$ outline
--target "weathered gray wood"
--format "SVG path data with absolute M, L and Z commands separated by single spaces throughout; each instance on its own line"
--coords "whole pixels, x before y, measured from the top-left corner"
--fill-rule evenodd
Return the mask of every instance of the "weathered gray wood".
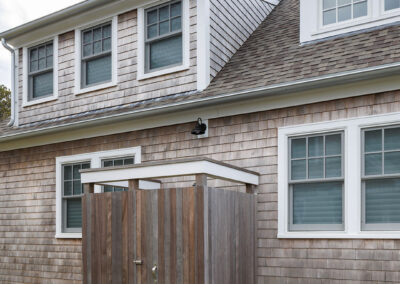
M 199 174 L 195 176 L 196 180 L 196 185 L 198 188 L 201 187 L 207 187 L 207 176 L 204 174 Z
M 128 181 L 128 185 L 129 191 L 139 190 L 139 180 L 135 179 L 134 180 L 130 180 Z
M 94 193 L 94 184 L 92 183 L 88 183 L 90 184 L 84 184 L 84 194 L 87 194 Z
M 122 200 L 122 192 L 115 192 L 112 196 L 112 209 L 111 224 L 112 228 L 111 232 L 112 240 L 112 284 L 122 283 L 122 244 L 122 206 L 121 208 Z

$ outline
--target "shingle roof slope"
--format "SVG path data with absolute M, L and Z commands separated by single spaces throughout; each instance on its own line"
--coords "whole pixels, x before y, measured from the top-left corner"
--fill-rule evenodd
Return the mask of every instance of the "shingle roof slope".
M 48 127 L 58 126 L 68 123 L 75 123 L 97 118 L 151 108 L 164 106 L 179 102 L 189 102 L 196 99 L 221 95 L 250 89 L 337 73 L 393 63 L 400 62 L 400 25 L 382 26 L 372 30 L 346 35 L 317 42 L 301 45 L 299 41 L 299 27 L 300 23 L 299 0 L 283 0 L 248 39 L 213 80 L 208 88 L 202 92 L 191 92 L 138 102 L 130 105 L 110 108 L 80 114 L 55 120 L 41 122 L 14 129 L 0 125 L 0 137 Z

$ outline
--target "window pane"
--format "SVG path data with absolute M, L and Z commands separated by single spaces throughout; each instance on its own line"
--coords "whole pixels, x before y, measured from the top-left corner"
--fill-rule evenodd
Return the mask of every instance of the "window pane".
M 48 56 L 46 62 L 47 68 L 49 68 L 53 66 L 53 56 L 49 56 L 49 58 Z
M 150 44 L 150 69 L 155 69 L 173 65 L 178 65 L 176 64 L 182 63 L 182 37 L 181 35 L 173 37 L 158 41 L 154 43 Z
M 164 21 L 166 22 L 161 22 L 159 25 L 159 32 L 160 34 L 158 35 L 163 35 L 169 33 L 169 21 Z
M 53 73 L 52 71 L 50 72 L 33 76 L 32 81 L 33 79 L 33 84 L 32 97 L 34 98 L 38 98 L 50 95 L 53 93 Z
M 87 70 L 86 71 L 86 84 L 88 85 L 95 84 L 103 82 L 106 82 L 111 80 L 111 55 L 110 55 L 103 57 L 92 60 L 87 61 L 86 66 Z
M 45 69 L 46 67 L 46 58 L 43 58 L 39 59 L 39 70 Z
M 291 142 L 291 158 L 305 158 L 306 156 L 306 138 L 301 138 L 299 139 L 292 139 Z
M 400 173 L 400 152 L 392 152 L 388 153 L 385 153 L 384 156 L 384 173 L 387 174 L 391 174 Z
M 310 137 L 308 140 L 308 156 L 310 157 L 323 156 L 323 136 L 318 136 L 316 137 Z
M 295 160 L 290 164 L 292 164 L 291 173 L 291 179 L 293 180 L 297 180 L 306 179 L 306 160 Z
M 159 9 L 159 21 L 164 21 L 168 19 L 169 19 L 169 5 L 164 7 L 163 7 Z
M 80 198 L 78 199 L 74 199 L 66 200 L 67 208 L 66 207 L 67 215 L 67 225 L 66 223 L 67 228 L 81 228 L 82 226 L 82 215 L 81 200 Z
M 72 166 L 65 166 L 63 167 L 64 173 L 64 180 L 72 180 Z
M 323 159 L 310 159 L 308 162 L 309 177 L 310 179 L 317 178 L 323 178 L 323 169 L 324 171 Z
M 80 173 L 79 172 L 81 168 L 81 165 L 79 164 L 75 165 L 73 167 L 73 178 L 74 180 L 78 179 L 79 181 L 80 177 Z
M 46 51 L 44 46 L 43 46 L 39 48 L 39 58 L 44 58 L 46 55 Z
M 113 192 L 113 187 L 111 186 L 106 185 L 105 187 L 104 185 L 104 192 Z
M 180 16 L 181 14 L 181 2 L 177 2 L 179 3 L 172 4 L 171 7 L 171 17 L 173 17 Z
M 32 61 L 30 64 L 30 72 L 33 72 L 38 70 L 38 61 Z
M 341 161 L 341 157 L 329 157 L 331 158 L 326 158 L 326 178 L 342 177 L 342 171 L 341 167 L 342 167 Z
M 382 130 L 375 130 L 371 131 L 365 131 L 365 152 L 371 152 L 382 151 Z
M 119 192 L 124 191 L 127 189 L 120 187 L 114 187 L 114 192 Z
M 362 2 L 354 4 L 353 11 L 353 17 L 356 18 L 366 16 L 368 14 L 368 10 L 367 1 L 363 1 L 365 2 Z
M 103 167 L 112 167 L 113 165 L 113 161 L 111 160 L 107 160 L 109 161 L 104 161 L 103 163 Z
M 181 29 L 181 17 L 177 17 L 179 18 L 175 18 L 171 20 L 171 31 L 177 31 Z
M 336 9 L 332 9 L 334 10 L 330 10 L 323 12 L 323 25 L 326 25 L 336 23 Z
M 86 44 L 92 42 L 92 31 L 87 31 L 83 33 L 83 43 Z
M 158 15 L 157 10 L 153 10 L 155 11 L 148 12 L 147 15 L 147 22 L 148 26 L 149 24 L 153 24 L 157 22 L 158 20 Z
M 338 0 L 338 6 L 343 6 L 344 5 L 351 4 L 352 0 Z
M 147 38 L 150 39 L 158 36 L 158 25 L 152 25 L 147 28 Z
M 400 0 L 385 0 L 385 10 L 390 10 L 400 8 Z
M 340 7 L 338 10 L 338 20 L 339 22 L 344 21 L 351 19 L 351 5 L 347 5 L 349 6 Z
M 123 159 L 118 159 L 120 160 L 114 160 L 114 166 L 122 166 L 123 164 Z
M 46 47 L 46 55 L 48 56 L 53 55 L 53 46 L 52 44 L 48 44 Z
M 323 0 L 323 8 L 324 10 L 336 7 L 336 0 Z
M 365 155 L 365 175 L 377 175 L 382 174 L 382 154 L 378 153 L 380 154 L 369 154 Z
M 111 25 L 107 25 L 103 27 L 103 38 L 107 38 L 111 37 Z
M 331 182 L 329 183 L 301 184 L 297 185 L 293 185 L 293 224 L 342 224 L 342 182 Z
M 91 55 L 92 53 L 92 44 L 87 44 L 89 45 L 85 45 L 83 49 L 83 56 L 86 57 Z
M 65 181 L 63 185 L 64 195 L 64 196 L 68 196 L 72 195 L 72 181 Z
M 110 38 L 103 40 L 103 51 L 107 51 L 111 50 L 111 38 Z
M 98 42 L 94 42 L 93 47 L 93 54 L 97 54 L 102 52 L 102 42 L 100 41 L 96 41 Z
M 400 223 L 400 179 L 384 179 L 380 180 L 373 180 L 365 182 L 365 221 L 367 224 L 372 223 Z
M 128 158 L 130 159 L 125 159 L 124 162 L 125 165 L 133 165 L 134 163 L 134 159 L 132 158 Z
M 86 164 L 82 164 L 82 169 L 89 169 L 90 167 L 90 163 L 84 163 Z
M 38 58 L 38 52 L 36 48 L 34 50 L 33 48 L 30 52 L 30 58 L 31 62 L 33 60 L 37 60 Z
M 81 180 L 75 180 L 73 183 L 73 195 L 78 195 L 82 194 L 82 185 L 80 181 Z
M 333 155 L 341 155 L 341 136 L 340 134 L 337 134 L 333 135 L 329 135 L 325 137 L 326 149 L 326 155 L 330 156 Z
M 384 130 L 384 149 L 385 151 L 390 150 L 400 150 L 400 128 L 388 128 Z
M 93 41 L 97 41 L 102 39 L 102 31 L 101 27 L 94 29 L 93 32 Z

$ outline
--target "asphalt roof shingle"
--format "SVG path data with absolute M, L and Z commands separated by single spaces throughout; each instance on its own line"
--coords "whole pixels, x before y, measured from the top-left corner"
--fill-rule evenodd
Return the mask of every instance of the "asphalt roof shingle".
M 62 125 L 68 123 L 81 122 L 91 119 L 155 107 L 163 106 L 184 101 L 188 102 L 195 99 L 210 97 L 256 88 L 321 76 L 393 63 L 400 62 L 400 25 L 382 26 L 375 29 L 341 36 L 317 42 L 301 45 L 299 41 L 299 27 L 300 23 L 299 0 L 282 0 L 274 10 L 241 47 L 213 80 L 207 89 L 202 92 L 192 92 L 143 101 L 126 106 L 110 108 L 49 121 L 45 121 L 14 129 L 0 126 L 0 136 L 35 130 L 45 127 Z

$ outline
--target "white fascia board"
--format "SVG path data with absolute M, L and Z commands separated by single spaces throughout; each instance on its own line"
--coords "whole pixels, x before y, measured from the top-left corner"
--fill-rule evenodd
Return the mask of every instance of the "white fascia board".
M 81 174 L 81 179 L 82 183 L 100 183 L 124 181 L 134 179 L 156 179 L 201 174 L 205 174 L 211 177 L 246 184 L 259 185 L 259 176 L 247 172 L 206 161 L 192 161 L 194 162 L 177 163 L 173 164 L 157 165 L 140 167 L 109 169 L 103 169 L 96 171 L 83 171 Z

